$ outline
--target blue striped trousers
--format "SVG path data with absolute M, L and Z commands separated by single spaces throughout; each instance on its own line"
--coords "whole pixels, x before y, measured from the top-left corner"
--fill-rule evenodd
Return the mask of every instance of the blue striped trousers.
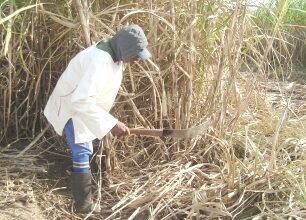
M 93 152 L 93 149 L 92 142 L 79 143 L 75 143 L 75 139 L 73 123 L 72 119 L 69 119 L 64 128 L 64 131 L 66 138 L 67 143 L 71 151 L 72 157 L 73 166 L 73 170 L 71 171 L 78 173 L 88 173 L 90 170 L 90 158 Z

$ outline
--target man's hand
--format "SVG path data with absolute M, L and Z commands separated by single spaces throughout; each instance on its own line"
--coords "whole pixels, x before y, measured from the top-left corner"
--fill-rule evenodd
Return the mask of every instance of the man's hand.
M 111 133 L 115 136 L 120 137 L 120 136 L 129 135 L 130 133 L 129 128 L 123 123 L 119 121 L 118 121 L 116 125 L 111 129 Z

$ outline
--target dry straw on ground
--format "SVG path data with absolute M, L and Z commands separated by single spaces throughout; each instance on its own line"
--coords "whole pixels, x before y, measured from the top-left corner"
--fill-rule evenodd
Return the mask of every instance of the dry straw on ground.
M 306 149 L 305 128 L 306 124 L 305 111 L 305 89 L 301 84 L 289 85 L 280 81 L 285 74 L 285 67 L 291 64 L 295 44 L 300 45 L 300 39 L 293 39 L 292 43 L 288 43 L 288 35 L 282 31 L 282 14 L 286 1 L 275 15 L 276 23 L 271 30 L 267 31 L 256 26 L 246 6 L 240 1 L 235 2 L 218 0 L 194 1 L 120 1 L 116 2 L 80 0 L 70 1 L 53 0 L 51 4 L 45 1 L 30 1 L 26 4 L 20 1 L 4 1 L 0 6 L 0 56 L 1 168 L 0 173 L 2 181 L 0 189 L 2 199 L 1 206 L 21 200 L 32 201 L 40 207 L 37 219 L 104 219 L 262 219 L 306 219 L 305 157 Z M 65 143 L 51 131 L 41 113 L 48 97 L 61 73 L 71 58 L 77 51 L 102 38 L 111 36 L 121 26 L 128 23 L 137 23 L 143 26 L 148 36 L 153 57 L 152 62 L 138 62 L 132 65 L 126 65 L 124 81 L 112 113 L 131 127 L 163 128 L 161 127 L 184 128 L 199 124 L 213 116 L 212 124 L 205 135 L 189 140 L 164 139 L 131 136 L 124 139 L 105 138 L 95 159 L 98 164 L 103 163 L 106 171 L 95 174 L 95 197 L 102 207 L 102 215 L 77 216 L 70 211 L 71 196 L 67 190 L 69 173 L 49 175 L 45 173 L 52 159 L 40 160 L 46 152 L 62 159 L 58 151 L 65 152 Z M 15 151 L 14 143 L 21 143 L 22 147 Z M 268 72 L 273 74 L 273 80 L 267 78 Z M 62 165 L 62 171 L 68 168 Z

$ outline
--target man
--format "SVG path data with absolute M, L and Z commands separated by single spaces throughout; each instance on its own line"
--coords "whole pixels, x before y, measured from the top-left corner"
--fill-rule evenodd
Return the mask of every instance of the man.
M 44 111 L 45 116 L 60 136 L 64 130 L 68 145 L 71 151 L 73 163 L 72 174 L 72 192 L 74 200 L 74 208 L 76 212 L 83 213 L 88 213 L 93 211 L 91 188 L 90 157 L 93 151 L 92 146 L 92 141 L 97 138 L 102 139 L 109 131 L 116 136 L 120 136 L 129 134 L 129 128 L 123 123 L 119 121 L 111 115 L 109 113 L 119 89 L 122 79 L 122 68 L 123 62 L 130 62 L 140 58 L 145 60 L 151 57 L 150 53 L 147 49 L 148 41 L 142 29 L 137 24 L 124 27 L 118 32 L 108 41 L 103 41 L 80 52 L 71 60 L 68 66 L 59 79 L 48 101 Z

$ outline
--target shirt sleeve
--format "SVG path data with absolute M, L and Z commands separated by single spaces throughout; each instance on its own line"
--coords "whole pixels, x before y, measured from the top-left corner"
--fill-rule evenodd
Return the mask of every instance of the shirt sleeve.
M 109 68 L 103 61 L 93 59 L 89 62 L 86 65 L 83 76 L 77 86 L 71 97 L 71 107 L 75 117 L 78 117 L 95 136 L 100 139 L 104 137 L 116 124 L 119 121 L 102 108 L 97 105 L 96 101 L 98 93 L 98 90 L 102 90 L 107 87 L 105 78 L 103 79 L 103 74 L 109 72 Z

